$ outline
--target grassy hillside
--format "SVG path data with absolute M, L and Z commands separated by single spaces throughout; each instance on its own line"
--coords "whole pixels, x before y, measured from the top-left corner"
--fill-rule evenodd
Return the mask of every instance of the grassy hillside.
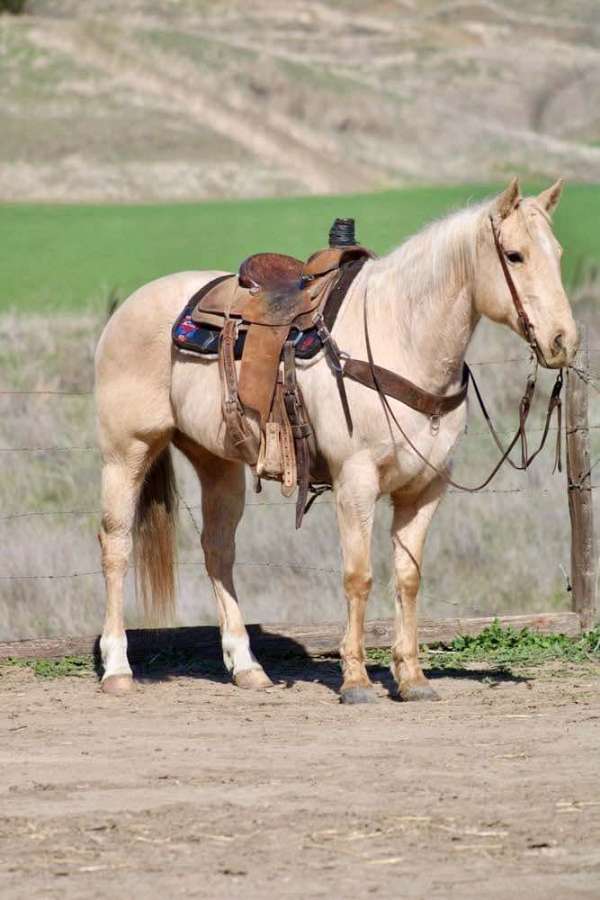
M 366 4 L 351 0 L 255 0 L 137 0 L 125 4 L 110 0 L 29 0 L 27 16 L 0 18 L 0 199 L 20 201 L 156 201 L 382 190 L 410 184 L 496 181 L 515 171 L 534 179 L 564 175 L 575 180 L 600 181 L 600 20 L 597 0 L 452 0 L 375 0 Z
M 189 204 L 122 206 L 0 205 L 0 268 L 2 272 L 0 310 L 76 310 L 84 307 L 102 309 L 110 292 L 115 289 L 122 298 L 138 285 L 177 270 L 211 268 L 235 269 L 244 256 L 259 250 L 274 249 L 303 257 L 326 242 L 330 224 L 335 215 L 357 218 L 359 239 L 382 254 L 432 218 L 498 189 L 490 186 L 417 188 L 367 195 L 270 199 Z M 568 282 L 583 259 L 600 259 L 596 225 L 600 215 L 600 186 L 569 185 L 556 215 L 556 230 L 565 248 L 564 275 Z

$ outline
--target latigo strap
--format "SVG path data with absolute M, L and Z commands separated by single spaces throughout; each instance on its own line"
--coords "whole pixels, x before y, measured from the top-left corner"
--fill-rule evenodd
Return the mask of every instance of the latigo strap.
M 234 349 L 237 333 L 237 323 L 231 319 L 226 319 L 220 336 L 219 353 L 219 367 L 223 396 L 222 406 L 227 432 L 235 450 L 245 462 L 252 466 L 256 465 L 258 453 L 258 446 L 248 426 L 239 398 L 237 376 L 234 355 Z
M 293 343 L 289 340 L 284 347 L 284 382 L 283 397 L 294 440 L 296 459 L 298 487 L 298 494 L 296 506 L 296 528 L 300 528 L 307 503 L 310 480 L 311 456 L 309 439 L 314 435 L 307 417 L 299 386 L 297 384 Z

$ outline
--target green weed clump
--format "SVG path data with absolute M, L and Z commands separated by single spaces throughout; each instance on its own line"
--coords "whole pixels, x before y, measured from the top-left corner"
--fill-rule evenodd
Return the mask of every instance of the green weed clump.
M 503 628 L 497 619 L 477 636 L 459 636 L 449 646 L 448 651 L 456 660 L 473 661 L 490 660 L 500 665 L 512 663 L 540 663 L 552 660 L 563 660 L 575 662 L 584 662 L 594 658 L 600 660 L 600 626 L 574 639 L 563 634 L 541 634 L 526 628 L 518 630 L 511 627 Z
M 9 667 L 30 668 L 38 676 L 42 678 L 71 677 L 80 677 L 90 675 L 94 670 L 94 662 L 92 656 L 68 656 L 63 658 L 53 659 L 21 659 L 9 658 L 0 662 L 0 667 Z
M 27 0 L 0 0 L 0 13 L 6 12 L 17 15 L 23 12 L 25 8 Z
M 518 629 L 511 627 L 503 628 L 497 619 L 477 636 L 464 635 L 457 637 L 446 647 L 422 647 L 422 656 L 427 667 L 461 668 L 471 663 L 485 663 L 502 668 L 512 665 L 539 665 L 546 662 L 559 661 L 582 663 L 593 661 L 600 662 L 600 625 L 576 638 L 569 637 L 563 634 L 541 634 L 528 628 Z M 368 656 L 371 661 L 384 665 L 390 662 L 390 653 L 386 650 L 369 651 Z

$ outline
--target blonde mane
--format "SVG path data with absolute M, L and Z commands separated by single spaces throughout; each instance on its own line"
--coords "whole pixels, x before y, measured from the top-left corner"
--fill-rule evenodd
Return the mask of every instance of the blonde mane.
M 428 225 L 376 262 L 372 269 L 372 277 L 377 279 L 384 296 L 391 300 L 389 314 L 400 313 L 405 316 L 422 309 L 423 304 L 442 301 L 470 281 L 474 271 L 477 232 L 482 220 L 488 212 L 492 201 L 486 201 L 466 207 Z

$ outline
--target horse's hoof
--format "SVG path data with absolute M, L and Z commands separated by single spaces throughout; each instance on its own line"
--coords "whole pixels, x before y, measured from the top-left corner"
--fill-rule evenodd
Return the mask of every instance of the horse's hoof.
M 129 693 L 134 690 L 134 684 L 132 675 L 116 675 L 104 677 L 101 683 L 101 688 L 104 693 L 115 695 L 121 695 Z
M 273 687 L 273 683 L 262 669 L 248 669 L 236 673 L 233 677 L 233 681 L 237 687 L 248 690 L 264 690 L 268 688 Z
M 372 687 L 355 686 L 346 689 L 342 689 L 340 697 L 341 703 L 348 704 L 363 704 L 376 702 L 377 699 L 374 691 Z
M 438 701 L 441 699 L 438 693 L 428 684 L 405 685 L 399 688 L 399 696 L 402 701 Z

